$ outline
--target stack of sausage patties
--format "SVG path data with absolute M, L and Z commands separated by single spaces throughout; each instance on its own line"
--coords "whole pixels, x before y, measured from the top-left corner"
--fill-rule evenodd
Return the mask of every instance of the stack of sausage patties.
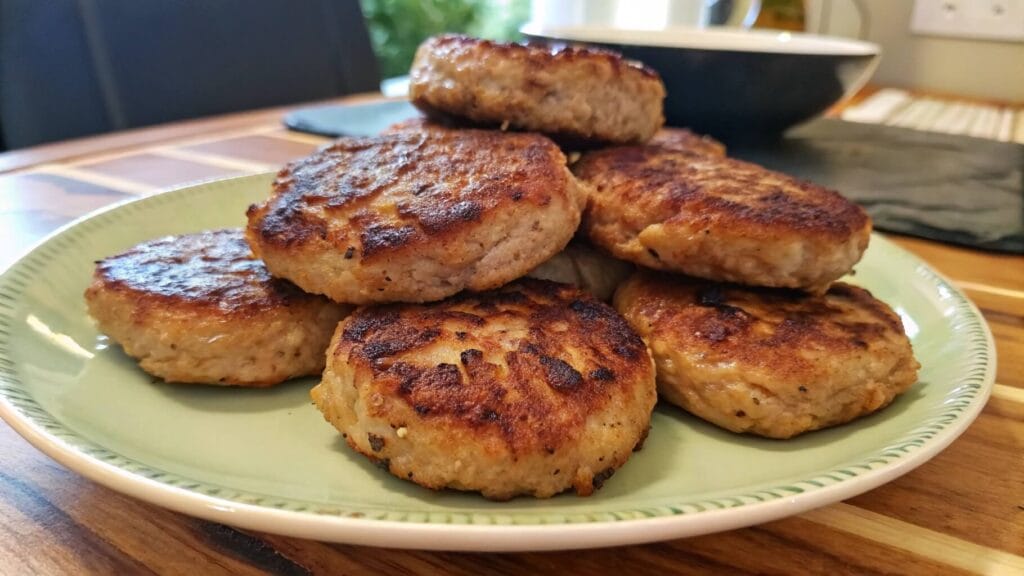
M 353 447 L 393 474 L 428 487 L 477 491 L 497 500 L 525 493 L 544 498 L 571 488 L 583 496 L 600 487 L 645 440 L 658 389 L 663 398 L 726 428 L 780 437 L 839 423 L 880 408 L 915 381 L 917 366 L 897 315 L 862 289 L 831 282 L 849 271 L 865 250 L 871 225 L 865 213 L 834 192 L 725 157 L 722 145 L 683 130 L 661 130 L 664 88 L 657 73 L 608 51 L 579 48 L 548 49 L 444 35 L 421 45 L 411 75 L 411 100 L 428 115 L 393 127 L 375 138 L 344 138 L 282 169 L 266 202 L 250 207 L 245 238 L 256 257 L 244 251 L 240 230 L 162 239 L 100 262 L 88 298 L 93 316 L 146 370 L 167 380 L 262 385 L 323 369 L 322 382 L 311 391 L 316 405 Z M 572 166 L 559 146 L 584 152 Z M 324 359 L 317 366 L 305 361 L 312 347 Z

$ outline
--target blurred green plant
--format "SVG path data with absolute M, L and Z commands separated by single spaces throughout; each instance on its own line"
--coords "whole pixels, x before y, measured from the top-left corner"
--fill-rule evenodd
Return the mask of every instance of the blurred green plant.
M 518 27 L 527 20 L 529 13 L 529 0 L 361 0 L 362 9 L 367 22 L 373 47 L 378 59 L 382 79 L 407 74 L 417 47 L 427 37 L 445 32 L 460 32 L 481 37 L 499 40 L 513 40 L 519 38 Z

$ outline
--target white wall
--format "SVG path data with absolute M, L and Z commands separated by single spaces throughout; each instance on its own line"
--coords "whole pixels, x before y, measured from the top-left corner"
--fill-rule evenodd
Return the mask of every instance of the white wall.
M 868 11 L 870 19 L 867 39 L 883 46 L 883 57 L 872 84 L 913 88 L 984 98 L 1024 103 L 1024 43 L 1001 42 L 922 36 L 912 34 L 909 27 L 914 0 L 861 0 Z M 853 0 L 807 0 L 809 27 L 816 27 L 824 2 L 832 2 L 828 22 L 822 22 L 827 33 L 852 37 L 858 34 L 859 21 Z
M 910 33 L 910 20 L 914 0 L 806 0 L 808 30 L 857 38 L 862 28 L 855 5 L 859 3 L 866 8 L 869 15 L 865 38 L 883 46 L 883 57 L 872 82 L 879 85 L 904 87 L 990 99 L 1024 103 L 1024 43 L 1015 43 L 920 36 Z M 533 17 L 553 24 L 583 23 L 640 28 L 660 28 L 667 25 L 694 24 L 703 20 L 705 0 L 532 0 Z M 750 4 L 750 0 L 733 0 L 741 10 Z

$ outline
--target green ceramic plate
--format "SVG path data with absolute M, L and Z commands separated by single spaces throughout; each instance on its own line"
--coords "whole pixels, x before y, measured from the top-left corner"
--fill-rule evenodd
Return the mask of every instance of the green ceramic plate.
M 188 514 L 256 530 L 359 544 L 461 550 L 534 550 L 627 544 L 700 534 L 767 521 L 847 498 L 889 481 L 928 460 L 958 436 L 984 406 L 993 381 L 995 357 L 991 334 L 975 307 L 949 283 L 916 258 L 876 236 L 854 278 L 901 314 L 922 366 L 919 383 L 882 413 L 841 427 L 782 442 L 735 435 L 713 428 L 671 407 L 658 407 L 646 446 L 597 493 L 588 499 L 566 494 L 549 500 L 520 499 L 496 504 L 474 495 L 426 490 L 383 473 L 351 451 L 311 405 L 307 393 L 314 379 L 292 382 L 267 391 L 165 385 L 151 379 L 95 329 L 87 315 L 82 296 L 96 259 L 158 236 L 242 224 L 244 207 L 267 193 L 269 174 L 201 184 L 122 204 L 81 219 L 50 236 L 0 277 L 0 415 L 30 442 L 71 469 L 116 490 Z

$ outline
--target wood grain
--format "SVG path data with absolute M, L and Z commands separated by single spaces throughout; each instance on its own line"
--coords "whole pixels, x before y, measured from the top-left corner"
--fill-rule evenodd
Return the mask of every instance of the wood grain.
M 32 174 L 0 175 L 0 239 L 0 269 L 5 268 L 37 241 L 53 230 L 76 217 L 106 205 L 132 197 L 120 191 L 59 175 L 38 173 Z
M 203 135 L 217 135 L 241 128 L 250 128 L 261 125 L 268 126 L 280 125 L 282 115 L 289 110 L 298 107 L 293 105 L 237 113 L 214 117 L 176 122 L 147 128 L 143 128 L 49 144 L 0 154 L 0 173 L 24 169 L 28 167 L 53 161 L 72 162 L 78 159 L 101 153 L 137 149 L 156 144 L 194 138 Z M 308 103 L 308 105 L 319 105 L 335 103 L 353 103 L 382 100 L 379 94 L 357 94 L 335 99 Z
M 266 571 L 248 559 L 237 559 L 214 540 L 225 538 L 208 523 L 182 516 L 126 497 L 92 483 L 74 474 L 37 452 L 5 426 L 0 430 L 0 470 L 19 469 L 19 478 L 0 472 L 0 509 L 16 511 L 21 517 L 0 516 L 3 530 L 11 527 L 33 534 L 35 545 L 22 549 L 21 543 L 13 550 L 18 556 L 0 555 L 0 565 L 14 573 L 58 574 L 76 572 L 84 568 L 86 573 L 135 574 L 135 570 L 99 570 L 105 564 L 116 564 L 123 567 L 154 566 L 161 572 L 185 573 L 198 568 L 201 573 L 222 574 L 261 574 Z M 63 552 L 68 543 L 77 547 L 69 556 Z M 7 546 L 13 542 L 6 538 L 1 541 Z
M 1024 556 L 1024 496 L 1024 468 L 1021 464 L 1021 456 L 1024 451 L 1024 421 L 1018 404 L 992 398 L 982 414 L 960 439 L 925 465 L 882 488 L 849 500 L 851 504 L 907 522 L 925 526 L 971 543 Z
M 244 174 L 279 170 L 280 165 L 276 163 L 268 163 L 209 153 L 199 153 L 184 147 L 180 148 L 170 148 L 154 150 L 149 153 L 157 156 L 175 159 L 222 168 Z
M 15 572 L 62 573 L 84 569 L 90 572 L 109 570 L 154 571 L 179 573 L 194 570 L 214 574 L 384 574 L 435 573 L 478 574 L 482 570 L 499 574 L 546 573 L 649 573 L 653 570 L 702 574 L 827 573 L 844 574 L 963 574 L 949 560 L 949 550 L 912 550 L 933 540 L 935 531 L 928 531 L 923 538 L 905 531 L 896 536 L 881 529 L 906 526 L 887 519 L 880 529 L 862 521 L 866 513 L 894 519 L 894 514 L 871 512 L 859 506 L 826 507 L 825 513 L 783 520 L 747 529 L 666 543 L 591 551 L 495 555 L 379 550 L 323 543 L 246 531 L 184 517 L 120 495 L 82 479 L 30 448 L 7 427 L 0 429 L 0 470 L 18 464 L 21 478 L 0 473 L 0 536 L 13 531 L 32 535 L 35 547 L 47 553 L 24 557 L 24 548 L 0 549 L 0 564 Z
M 249 171 L 236 168 L 230 168 L 210 163 L 203 163 L 158 155 L 151 153 L 146 153 L 81 165 L 77 168 L 96 174 L 115 177 L 154 187 L 169 187 L 186 182 L 243 174 Z
M 331 544 L 241 530 L 180 515 L 115 493 L 68 471 L 29 446 L 5 424 L 0 424 L 0 574 L 84 573 L 321 574 L 541 574 L 668 573 L 709 574 L 910 574 L 1021 573 L 1024 555 L 1024 257 L 986 253 L 892 234 L 893 241 L 924 259 L 963 288 L 984 313 L 998 345 L 998 388 L 977 421 L 951 446 L 923 466 L 875 490 L 822 510 L 746 529 L 658 544 L 576 552 L 493 555 L 381 550 Z M 281 108 L 199 120 L 52 145 L 0 155 L 0 267 L 9 263 L 31 243 L 71 219 L 104 205 L 196 179 L 264 170 L 309 153 L 328 139 L 286 131 L 280 126 Z
M 259 135 L 254 135 L 228 139 L 189 146 L 182 149 L 202 154 L 211 154 L 236 158 L 280 166 L 289 161 L 311 154 L 318 146 L 311 143 Z
M 1024 408 L 1024 388 L 1007 386 L 997 382 L 993 387 L 992 397 L 996 399 L 1000 399 L 1017 404 Z
M 998 344 L 997 351 L 997 357 L 999 381 L 1003 384 L 1020 388 L 1024 388 L 1024 319 L 1017 317 L 1005 317 L 986 314 L 989 325 Z
M 953 281 L 968 281 L 977 286 L 987 286 L 1017 292 L 1024 292 L 1024 257 L 1013 255 L 988 252 L 933 242 L 917 238 L 888 234 L 887 238 L 920 257 Z M 1021 309 L 1017 306 L 1016 311 L 1020 313 Z
M 581 551 L 497 555 L 392 551 L 378 553 L 362 548 L 332 545 L 296 545 L 293 541 L 267 535 L 265 540 L 284 550 L 298 563 L 314 567 L 314 573 L 377 574 L 444 574 L 475 575 L 483 573 L 499 575 L 542 574 L 687 574 L 707 575 L 736 574 L 838 574 L 859 575 L 882 574 L 960 574 L 969 573 L 946 564 L 837 529 L 799 518 L 792 518 L 752 528 L 652 545 Z
M 803 514 L 803 518 L 877 541 L 885 542 L 896 548 L 938 561 L 949 566 L 967 570 L 980 570 L 993 575 L 1018 575 L 1024 572 L 1024 558 L 980 545 L 974 544 L 908 523 L 897 520 L 882 514 L 874 513 L 845 504 L 837 505 Z

